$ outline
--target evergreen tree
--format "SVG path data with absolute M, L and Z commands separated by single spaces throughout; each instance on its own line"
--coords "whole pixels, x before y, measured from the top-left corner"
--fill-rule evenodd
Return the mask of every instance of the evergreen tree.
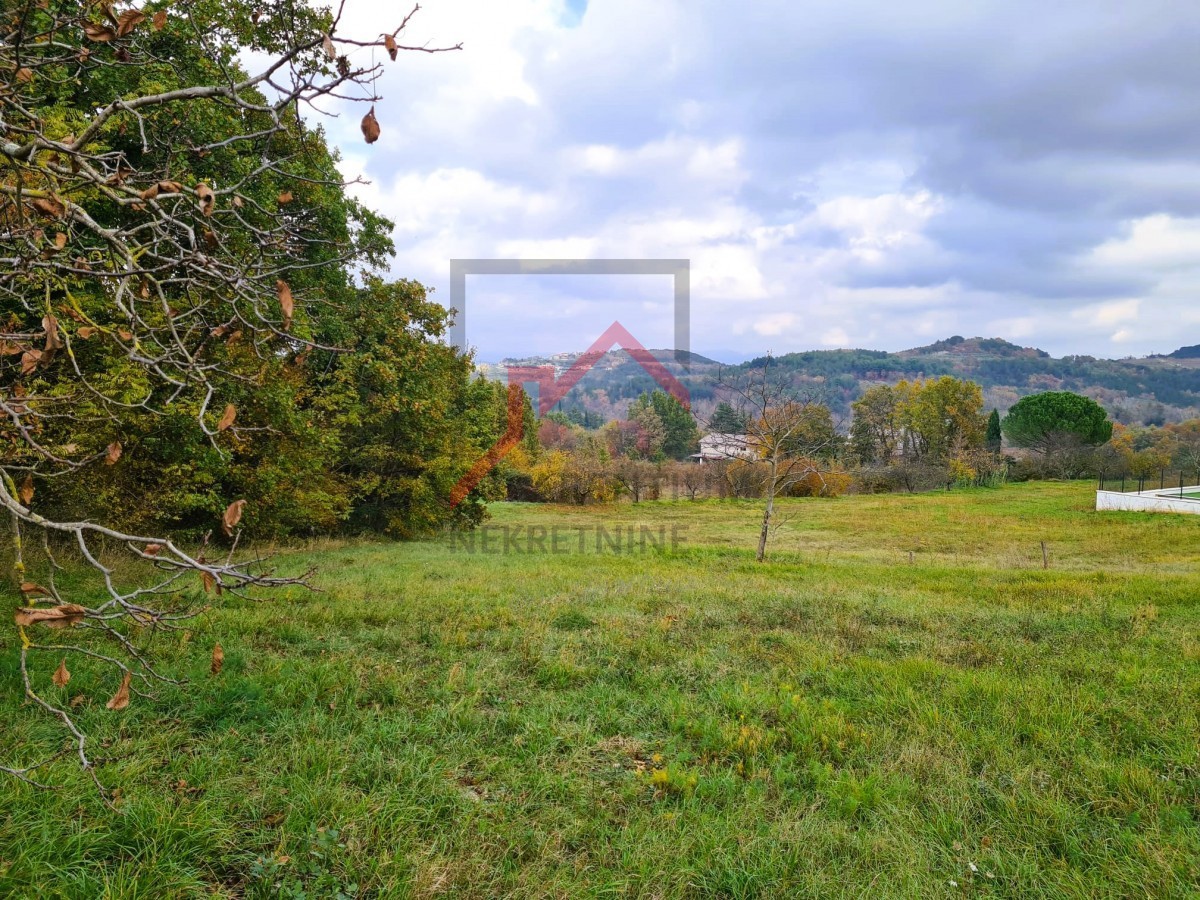
M 727 434 L 741 434 L 745 432 L 747 427 L 747 418 L 738 412 L 727 401 L 721 401 L 717 405 L 709 421 L 709 427 L 712 432 Z
M 1002 442 L 1001 418 L 997 409 L 993 409 L 988 420 L 985 442 L 988 449 L 993 452 L 998 452 L 1001 450 Z

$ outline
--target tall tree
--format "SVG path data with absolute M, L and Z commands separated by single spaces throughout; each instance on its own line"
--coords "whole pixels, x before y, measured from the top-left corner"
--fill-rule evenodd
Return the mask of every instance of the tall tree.
M 900 420 L 899 408 L 902 398 L 899 391 L 889 385 L 877 385 L 866 390 L 860 398 L 852 404 L 851 449 L 860 462 L 867 464 L 890 461 L 900 446 L 903 436 L 903 427 Z
M 896 388 L 905 395 L 900 408 L 900 421 L 905 430 L 906 451 L 917 459 L 927 459 L 941 462 L 982 446 L 986 432 L 986 423 L 982 415 L 983 401 L 981 388 L 978 384 L 948 376 L 909 385 L 902 381 Z
M 726 434 L 743 434 L 747 426 L 747 420 L 728 401 L 722 400 L 716 406 L 708 422 L 708 427 L 711 432 Z
M 988 419 L 985 439 L 985 443 L 988 450 L 997 453 L 1001 450 L 1002 444 L 1002 435 L 1001 418 L 998 410 L 994 408 L 991 412 Z
M 652 409 L 662 423 L 664 434 L 661 450 L 664 456 L 673 459 L 685 459 L 696 451 L 699 435 L 695 419 L 691 412 L 676 397 L 662 390 L 656 390 L 650 393 L 642 393 L 632 406 L 630 418 L 636 418 L 637 410 L 648 408 Z
M 206 605 L 205 593 L 293 583 L 236 557 L 241 521 L 254 515 L 244 496 L 207 497 L 208 521 L 227 546 L 187 549 L 169 533 L 112 528 L 86 507 L 79 516 L 41 513 L 50 483 L 69 485 L 97 466 L 128 467 L 141 451 L 176 456 L 157 478 L 162 502 L 173 503 L 172 484 L 194 459 L 212 465 L 222 480 L 233 447 L 270 435 L 307 353 L 318 347 L 323 310 L 351 293 L 351 269 L 381 260 L 383 223 L 344 199 L 340 177 L 310 150 L 325 147 L 320 132 L 306 125 L 301 111 L 333 96 L 356 96 L 373 104 L 376 67 L 350 61 L 353 49 L 377 45 L 394 55 L 400 30 L 362 42 L 342 33 L 340 17 L 294 0 L 258 5 L 212 1 L 142 7 L 19 0 L 7 6 L 0 33 L 0 308 L 1 503 L 12 522 L 20 671 L 28 698 L 71 732 L 79 764 L 96 778 L 83 734 L 68 711 L 44 693 L 54 659 L 64 653 L 90 654 L 110 666 L 116 688 L 108 708 L 121 710 L 140 686 L 162 677 L 143 646 L 149 634 L 173 628 Z M 69 538 L 87 562 L 103 572 L 104 594 L 98 601 L 55 582 L 49 538 Z M 123 581 L 101 557 L 102 552 L 122 553 L 144 570 Z M 377 140 L 380 126 L 373 108 L 361 120 L 366 141 Z M 76 628 L 68 640 L 44 641 L 47 627 Z M 3 769 L 28 780 L 39 762 Z M 252 74 L 240 67 L 244 59 L 260 65 Z

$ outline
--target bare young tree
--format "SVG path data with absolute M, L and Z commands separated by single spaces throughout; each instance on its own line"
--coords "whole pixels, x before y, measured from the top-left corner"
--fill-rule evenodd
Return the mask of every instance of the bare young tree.
M 785 521 L 777 516 L 776 500 L 801 482 L 814 479 L 823 486 L 826 469 L 819 460 L 835 451 L 841 443 L 828 409 L 813 392 L 795 386 L 791 378 L 768 355 L 763 366 L 736 374 L 722 372 L 718 378 L 718 389 L 746 422 L 745 442 L 755 461 L 755 470 L 760 472 L 764 504 L 756 555 L 759 563 L 765 559 L 769 537 Z
M 612 473 L 617 482 L 629 495 L 635 504 L 654 496 L 660 488 L 663 476 L 662 467 L 650 461 L 622 457 L 613 462 Z
M 60 721 L 71 737 L 70 751 L 105 795 L 71 706 L 54 698 L 48 680 L 61 689 L 71 677 L 67 658 L 86 658 L 111 667 L 116 688 L 106 706 L 118 710 L 168 676 L 154 667 L 146 648 L 152 634 L 176 628 L 206 607 L 206 596 L 300 583 L 305 577 L 282 577 L 237 553 L 244 500 L 232 498 L 219 523 L 225 546 L 182 547 L 170 534 L 132 534 L 90 519 L 51 519 L 35 510 L 38 486 L 78 476 L 92 465 L 121 465 L 121 441 L 96 442 L 113 422 L 184 408 L 193 412 L 195 427 L 220 453 L 244 429 L 222 386 L 254 379 L 231 361 L 231 345 L 265 362 L 312 348 L 304 292 L 316 267 L 346 265 L 355 251 L 290 211 L 291 190 L 320 183 L 341 189 L 342 181 L 305 170 L 302 145 L 313 135 L 302 116 L 320 104 L 353 100 L 372 105 L 360 124 L 368 144 L 378 139 L 375 55 L 355 51 L 378 46 L 394 60 L 400 50 L 440 51 L 398 43 L 413 13 L 394 30 L 361 40 L 341 32 L 342 12 L 316 9 L 296 0 L 255 7 L 186 0 L 137 6 L 110 1 L 19 0 L 6 6 L 0 29 L 0 312 L 0 503 L 11 522 L 13 579 L 22 600 L 14 615 L 24 692 L 32 703 Z M 65 538 L 99 577 L 104 594 L 71 596 L 55 580 L 54 544 Z M 31 782 L 59 752 L 0 770 Z M 142 565 L 138 574 L 110 561 L 114 552 Z M 211 162 L 233 155 L 243 164 L 216 172 Z M 161 74 L 160 90 L 145 88 L 144 71 Z M 259 60 L 258 71 L 246 73 L 238 61 Z

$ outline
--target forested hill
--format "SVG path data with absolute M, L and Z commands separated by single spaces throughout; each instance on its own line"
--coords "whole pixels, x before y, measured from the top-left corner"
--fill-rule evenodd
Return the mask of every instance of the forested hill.
M 1048 390 L 1070 390 L 1094 397 L 1116 420 L 1128 424 L 1156 424 L 1200 415 L 1200 357 L 1187 347 L 1168 356 L 1113 360 L 1084 356 L 1053 357 L 1041 350 L 1022 347 L 999 338 L 963 338 L 957 336 L 925 346 L 895 353 L 865 349 L 806 351 L 775 356 L 774 363 L 794 373 L 797 380 L 820 383 L 834 412 L 847 415 L 850 403 L 871 383 L 951 375 L 979 382 L 984 387 L 986 404 L 1004 411 L 1023 395 Z M 608 419 L 622 415 L 629 401 L 643 391 L 655 388 L 653 380 L 622 350 L 609 352 L 561 404 L 564 409 L 578 408 Z M 701 412 L 712 405 L 720 362 L 691 353 L 686 371 L 674 361 L 672 351 L 652 351 L 690 390 L 694 405 Z M 505 364 L 549 364 L 565 370 L 574 359 L 574 354 L 559 354 L 552 358 L 505 360 L 504 364 L 480 366 L 487 374 L 502 377 Z M 737 369 L 761 366 L 764 357 L 731 368 Z

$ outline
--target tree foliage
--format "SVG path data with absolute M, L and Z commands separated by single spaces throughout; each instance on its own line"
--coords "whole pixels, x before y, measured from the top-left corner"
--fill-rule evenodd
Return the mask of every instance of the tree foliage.
M 397 515 L 418 528 L 470 510 L 436 513 L 435 493 L 454 476 L 454 456 L 442 456 L 455 414 L 476 425 L 458 455 L 496 431 L 493 398 L 470 381 L 469 364 L 435 348 L 445 321 L 412 286 L 356 282 L 356 272 L 381 265 L 390 252 L 389 224 L 350 198 L 321 132 L 303 119 L 314 102 L 353 97 L 374 104 L 375 63 L 350 61 L 354 50 L 377 45 L 394 58 L 398 38 L 408 18 L 395 31 L 361 40 L 342 33 L 338 15 L 292 0 L 263 5 L 197 0 L 169 5 L 19 0 L 6 6 L 0 36 L 0 501 L 11 519 L 20 668 L 27 696 L 69 729 L 79 763 L 95 777 L 83 736 L 68 710 L 46 696 L 48 654 L 80 653 L 107 665 L 119 685 L 107 706 L 118 711 L 162 678 L 146 648 L 154 633 L 174 629 L 221 592 L 296 583 L 236 554 L 245 525 L 271 532 L 338 527 L 380 500 L 394 506 L 385 526 L 394 531 Z M 100 593 L 71 599 L 55 577 L 54 542 L 64 538 L 103 576 Z M 144 570 L 121 584 L 107 558 L 119 552 Z M 446 407 L 415 410 L 406 391 L 432 392 Z M 401 449 L 389 455 L 379 444 L 397 428 L 409 429 Z M 41 762 L 3 769 L 28 780 Z M 380 126 L 373 109 L 363 123 L 368 142 Z M 67 639 L 45 641 L 50 626 L 72 629 Z M 369 486 L 356 477 L 374 464 L 383 469 Z
M 1003 433 L 1016 446 L 1051 452 L 1064 447 L 1095 446 L 1105 443 L 1113 436 L 1113 426 L 1103 408 L 1092 399 L 1070 392 L 1058 391 L 1037 394 L 1022 398 L 1009 411 L 1003 422 Z

